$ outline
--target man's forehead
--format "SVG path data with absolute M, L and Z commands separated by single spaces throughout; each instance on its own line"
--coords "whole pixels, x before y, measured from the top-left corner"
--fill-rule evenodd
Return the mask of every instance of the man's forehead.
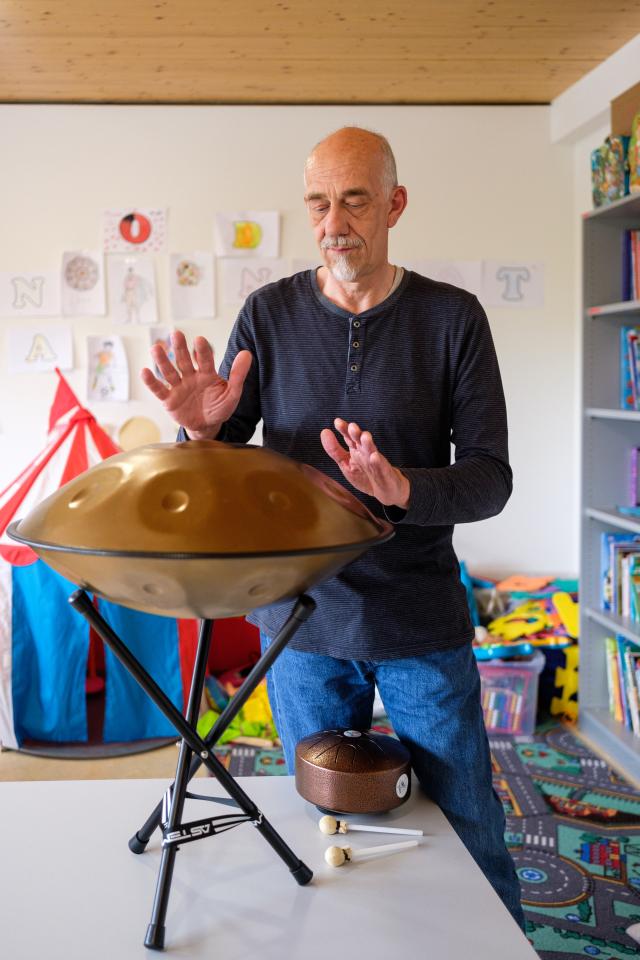
M 356 159 L 350 157 L 334 158 L 329 162 L 324 162 L 322 158 L 315 159 L 313 155 L 305 169 L 304 181 L 307 195 L 319 193 L 325 195 L 329 193 L 340 196 L 353 195 L 367 195 L 371 196 L 379 190 L 383 176 L 382 169 L 369 158 Z

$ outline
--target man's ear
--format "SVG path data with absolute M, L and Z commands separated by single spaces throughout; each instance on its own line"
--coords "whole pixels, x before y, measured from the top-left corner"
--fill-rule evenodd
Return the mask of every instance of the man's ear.
M 390 203 L 390 210 L 388 216 L 387 224 L 389 228 L 394 227 L 407 205 L 408 200 L 407 195 L 407 191 L 405 187 L 400 185 L 395 187 L 392 193 Z

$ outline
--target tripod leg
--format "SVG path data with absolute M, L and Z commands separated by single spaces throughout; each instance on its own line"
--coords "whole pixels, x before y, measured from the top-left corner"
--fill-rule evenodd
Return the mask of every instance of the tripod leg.
M 245 814 L 251 817 L 254 825 L 284 862 L 299 885 L 306 885 L 312 878 L 312 871 L 295 854 L 251 799 L 242 789 L 234 778 L 212 752 L 204 762 L 222 786 L 235 801 Z
M 305 622 L 315 609 L 315 601 L 303 594 L 297 601 L 291 614 L 270 645 L 266 652 L 255 665 L 241 687 L 224 710 L 205 739 L 206 748 L 211 749 L 242 707 L 250 695 L 265 675 L 271 665 L 303 622 Z M 162 800 L 152 812 L 146 821 L 129 841 L 129 848 L 135 853 L 142 853 L 155 829 L 159 826 L 161 820 Z M 189 779 L 193 778 L 203 761 L 198 754 L 193 754 L 190 765 Z
M 195 752 L 246 814 L 251 817 L 255 825 L 291 870 L 298 883 L 305 884 L 311 879 L 312 873 L 294 854 L 228 772 L 198 734 L 194 724 L 189 723 L 95 608 L 83 590 L 78 590 L 70 597 L 70 602 L 88 621 L 147 694 L 172 723 L 190 749 Z M 304 595 L 298 601 L 285 627 L 289 626 L 289 637 L 316 607 L 314 601 Z M 269 650 L 261 659 L 263 675 L 269 662 Z M 281 646 L 287 641 L 282 639 Z
M 179 848 L 176 844 L 163 848 L 151 918 L 144 941 L 146 947 L 156 950 L 162 950 L 164 946 L 166 916 L 176 855 Z M 199 708 L 205 679 L 213 625 L 210 620 L 203 620 L 201 625 L 195 664 L 186 714 L 187 721 L 192 727 L 197 724 Z M 181 743 L 176 773 L 176 779 L 172 789 L 168 820 L 168 825 L 171 830 L 179 825 L 182 819 L 185 797 L 189 780 L 189 770 L 192 751 L 183 738 Z

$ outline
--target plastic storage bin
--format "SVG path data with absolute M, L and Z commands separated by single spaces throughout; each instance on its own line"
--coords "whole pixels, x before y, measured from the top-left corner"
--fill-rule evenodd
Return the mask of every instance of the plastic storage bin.
M 544 654 L 536 650 L 532 656 L 509 660 L 497 659 L 478 663 L 481 681 L 481 695 L 485 724 L 487 732 L 497 734 L 531 735 L 535 728 L 538 692 L 538 679 L 545 663 Z

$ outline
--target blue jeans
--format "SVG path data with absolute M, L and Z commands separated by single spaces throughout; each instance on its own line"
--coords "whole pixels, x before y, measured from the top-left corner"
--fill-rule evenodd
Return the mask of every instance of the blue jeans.
M 305 736 L 324 729 L 337 728 L 369 730 L 376 683 L 394 731 L 410 752 L 413 769 L 424 792 L 440 807 L 466 847 L 520 927 L 524 929 L 519 882 L 504 840 L 505 816 L 492 784 L 490 752 L 481 709 L 479 674 L 470 644 L 455 649 L 414 657 L 378 661 L 344 660 L 285 648 L 267 675 L 270 702 L 290 773 L 295 770 L 295 745 Z M 263 650 L 270 642 L 266 634 L 260 634 Z

